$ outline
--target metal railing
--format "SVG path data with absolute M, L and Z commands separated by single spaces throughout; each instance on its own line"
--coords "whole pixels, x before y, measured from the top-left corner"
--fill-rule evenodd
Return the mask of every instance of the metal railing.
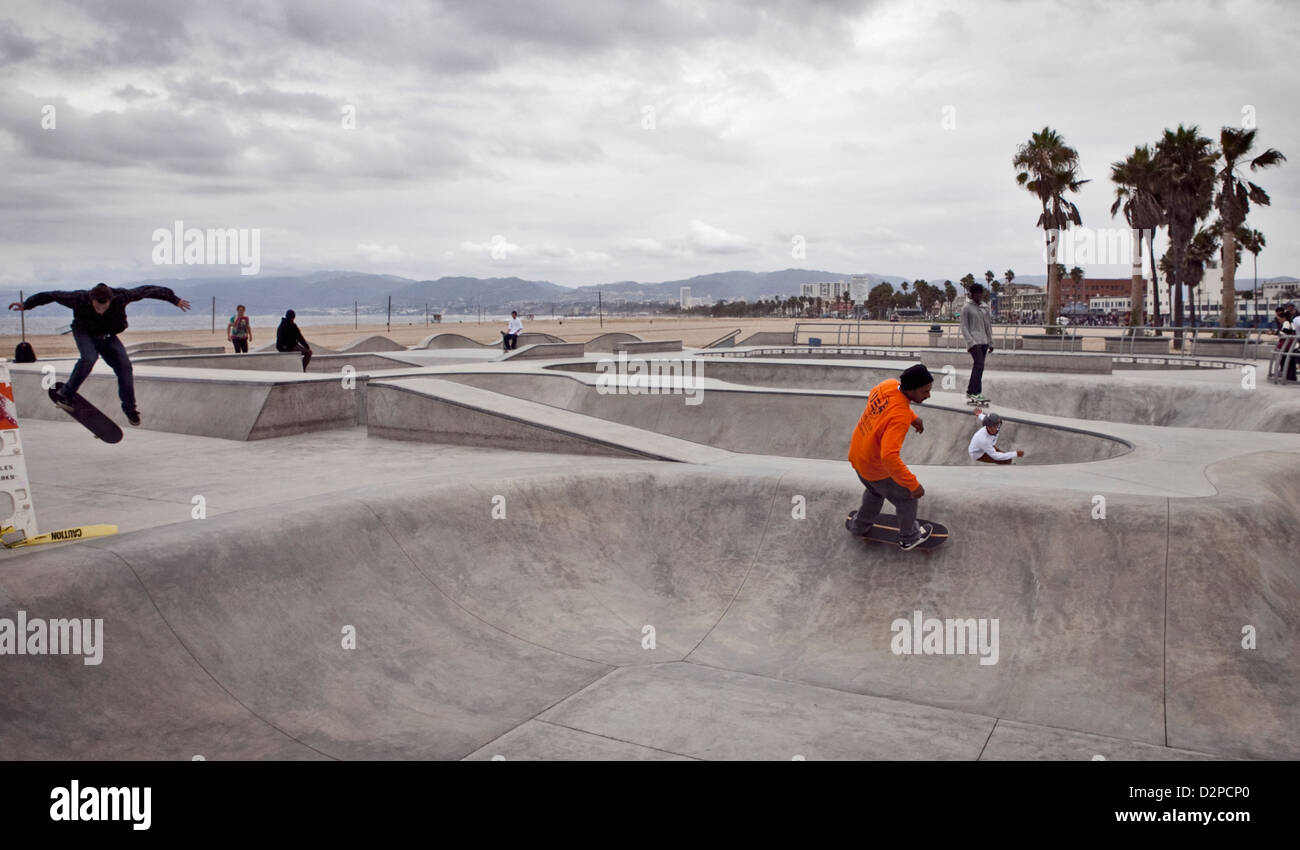
M 1285 344 L 1278 346 L 1271 354 L 1268 372 L 1268 380 L 1273 383 L 1295 386 L 1300 386 L 1294 378 L 1297 362 L 1300 362 L 1300 344 L 1295 336 L 1282 338 Z
M 1253 359 L 1250 348 L 1264 344 L 1266 331 L 1262 328 L 1245 329 L 1208 326 L 1117 326 L 998 323 L 993 326 L 993 347 L 1004 351 L 1023 349 L 1025 338 L 1032 335 L 1056 338 L 1056 352 L 1082 351 L 1082 341 L 1089 336 L 1076 332 L 1083 329 L 1114 331 L 1108 336 L 1120 336 L 1118 351 L 1105 352 L 1131 356 L 1142 353 L 1138 348 L 1141 340 L 1163 340 L 1167 346 L 1161 354 L 1170 355 L 1168 346 L 1172 345 L 1174 354 L 1189 357 L 1206 356 L 1205 349 L 1214 346 L 1213 355 Z M 792 344 L 799 345 L 803 334 L 822 338 L 825 345 L 883 345 L 902 348 L 944 347 L 943 342 L 954 341 L 957 348 L 965 348 L 958 325 L 940 325 L 939 346 L 931 345 L 932 323 L 922 322 L 839 321 L 795 322 Z M 863 342 L 864 336 L 883 334 L 888 327 L 890 340 L 886 343 Z M 1038 345 L 1035 350 L 1052 350 L 1050 343 Z M 1221 336 L 1226 331 L 1232 334 L 1231 339 Z
M 743 332 L 741 328 L 738 328 L 709 343 L 703 348 L 707 349 L 720 347 L 729 340 L 734 340 L 737 336 Z

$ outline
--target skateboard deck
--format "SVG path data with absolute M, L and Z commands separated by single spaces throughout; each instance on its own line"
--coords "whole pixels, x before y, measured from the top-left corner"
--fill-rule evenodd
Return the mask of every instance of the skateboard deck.
M 896 515 L 882 513 L 876 518 L 867 534 L 862 536 L 863 541 L 889 544 L 895 547 L 899 545 L 899 529 Z M 908 551 L 929 551 L 937 548 L 947 541 L 949 537 L 949 531 L 946 526 L 928 519 L 918 518 L 918 522 L 932 526 L 932 531 L 930 537 L 914 549 Z M 850 514 L 852 518 L 856 511 Z
M 50 399 L 58 406 L 88 429 L 98 438 L 107 443 L 117 443 L 124 437 L 120 427 L 105 414 L 85 399 L 75 392 L 69 395 L 69 403 L 59 402 L 56 392 L 65 385 L 59 381 L 49 391 Z

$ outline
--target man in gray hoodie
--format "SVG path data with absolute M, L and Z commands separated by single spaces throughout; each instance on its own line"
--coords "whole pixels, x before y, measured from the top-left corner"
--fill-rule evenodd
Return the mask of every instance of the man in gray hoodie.
M 991 343 L 992 337 L 992 328 L 991 315 L 988 305 L 983 302 L 985 291 L 983 285 L 974 282 L 969 289 L 969 299 L 962 311 L 960 326 L 967 348 L 973 360 L 973 364 L 967 390 L 967 404 L 986 404 L 990 401 L 982 393 L 982 376 L 986 355 L 993 350 Z

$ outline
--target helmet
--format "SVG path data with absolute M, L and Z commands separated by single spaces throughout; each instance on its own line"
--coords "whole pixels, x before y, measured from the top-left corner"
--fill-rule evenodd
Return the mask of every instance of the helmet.
M 1002 422 L 1001 417 L 995 413 L 986 413 L 983 419 L 983 425 L 987 427 L 998 427 Z

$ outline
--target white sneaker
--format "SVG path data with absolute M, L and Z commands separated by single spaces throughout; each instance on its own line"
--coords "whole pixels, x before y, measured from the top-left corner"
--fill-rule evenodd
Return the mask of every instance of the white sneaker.
M 915 548 L 925 541 L 930 537 L 933 530 L 932 526 L 928 524 L 921 524 L 920 527 L 921 534 L 917 540 L 909 544 L 905 544 L 900 541 L 900 549 L 905 550 L 910 550 Z

